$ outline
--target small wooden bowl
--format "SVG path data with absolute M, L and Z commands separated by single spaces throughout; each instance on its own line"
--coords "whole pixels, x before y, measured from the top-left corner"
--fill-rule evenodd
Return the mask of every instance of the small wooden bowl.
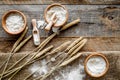
M 2 16 L 2 26 L 3 28 L 8 34 L 15 35 L 22 33 L 26 27 L 27 21 L 26 16 L 21 12 L 17 10 L 11 10 L 7 12 Z M 21 15 L 23 17 L 24 23 L 23 28 L 20 30 L 16 32 L 11 32 L 7 29 L 6 24 L 6 20 L 9 15 L 13 13 L 16 13 Z
M 86 73 L 92 77 L 98 78 L 104 76 L 107 72 L 109 68 L 109 63 L 107 59 L 103 54 L 99 53 L 92 53 L 94 54 L 90 54 L 86 59 L 84 63 L 84 66 Z M 93 75 L 88 71 L 87 67 L 87 63 L 90 58 L 94 56 L 98 56 L 103 58 L 106 62 L 106 68 L 104 72 L 99 75 Z
M 59 6 L 65 9 L 67 13 L 66 14 L 66 20 L 64 20 L 63 24 L 59 25 L 56 25 L 56 24 L 52 27 L 61 27 L 62 26 L 67 22 L 68 18 L 68 11 L 66 7 L 58 3 L 55 3 L 50 5 L 45 9 L 44 14 L 44 18 L 47 23 L 49 23 L 49 22 L 46 17 L 47 16 L 47 12 L 51 7 L 55 6 Z

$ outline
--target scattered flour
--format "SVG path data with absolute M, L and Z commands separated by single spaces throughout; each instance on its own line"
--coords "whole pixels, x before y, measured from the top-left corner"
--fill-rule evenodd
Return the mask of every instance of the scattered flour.
M 7 29 L 11 32 L 16 32 L 22 29 L 24 24 L 24 21 L 21 15 L 16 13 L 17 14 L 11 14 L 7 17 L 6 22 Z
M 84 76 L 85 78 L 84 70 L 84 66 L 80 64 L 78 64 L 80 65 L 71 69 L 68 68 L 64 71 L 60 71 L 60 75 L 62 76 L 55 76 L 55 80 L 83 80 Z
M 37 28 L 44 29 L 44 27 L 48 24 L 46 22 L 42 20 L 38 20 L 37 23 Z
M 46 74 L 48 72 L 48 68 L 46 64 L 46 61 L 45 60 L 43 60 L 39 63 L 39 62 L 35 63 L 32 66 L 30 66 L 30 69 L 29 69 L 31 73 L 34 73 L 33 77 L 37 77 L 44 74 Z M 41 63 L 41 64 L 40 63 Z M 35 72 L 35 73 L 34 72 Z
M 64 69 L 59 71 L 58 69 L 58 75 L 55 75 L 55 73 L 51 74 L 53 75 L 51 79 L 48 80 L 84 80 L 85 77 L 84 66 L 80 64 L 74 67 L 72 66 L 68 66 L 64 68 Z M 30 72 L 33 73 L 36 71 L 36 72 L 33 76 L 34 78 L 41 77 L 39 76 L 47 73 L 49 68 L 46 64 L 47 62 L 44 60 L 42 60 L 42 61 L 38 63 L 34 63 L 30 68 Z

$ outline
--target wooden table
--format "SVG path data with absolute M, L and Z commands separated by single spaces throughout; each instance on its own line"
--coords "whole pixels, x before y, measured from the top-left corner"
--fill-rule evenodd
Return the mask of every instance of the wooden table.
M 120 80 L 120 75 L 119 77 L 120 71 L 120 4 L 119 6 L 120 2 L 119 0 L 99 0 L 95 1 L 91 0 L 1 0 L 0 3 L 0 21 L 1 21 L 2 16 L 4 13 L 5 12 L 12 9 L 16 9 L 21 11 L 27 16 L 27 20 L 29 29 L 27 36 L 31 34 L 32 31 L 31 20 L 32 19 L 34 18 L 38 20 L 43 20 L 43 13 L 45 9 L 48 5 L 52 3 L 57 2 L 64 4 L 68 9 L 69 13 L 69 18 L 68 22 L 72 22 L 71 21 L 76 19 L 80 17 L 81 21 L 78 25 L 76 25 L 69 29 L 63 32 L 55 38 L 53 39 L 49 45 L 52 44 L 56 47 L 57 46 L 66 41 L 70 40 L 74 40 L 79 37 L 82 36 L 83 36 L 88 39 L 88 41 L 86 45 L 81 51 L 90 53 L 95 52 L 101 52 L 106 55 L 110 63 L 110 68 L 106 76 L 103 77 L 98 80 Z M 1 22 L 0 24 L 1 25 L 0 30 L 0 53 L 1 53 L 0 63 L 6 59 L 7 58 L 2 58 L 2 56 L 8 56 L 8 54 L 6 53 L 10 52 L 11 48 L 11 47 L 18 37 L 19 36 L 11 36 L 5 33 L 5 32 L 2 28 Z M 14 57 L 15 59 L 19 58 L 18 55 L 20 55 L 22 53 L 25 54 L 24 51 L 30 51 L 35 48 L 31 39 L 20 51 L 21 53 L 18 53 L 16 56 L 18 57 Z M 45 31 L 41 30 L 40 33 L 42 42 L 47 36 L 47 34 Z M 16 80 L 22 80 L 21 75 L 19 74 Z M 86 79 L 87 80 L 89 80 L 90 77 L 87 74 Z M 90 80 L 95 80 L 97 79 L 91 78 Z

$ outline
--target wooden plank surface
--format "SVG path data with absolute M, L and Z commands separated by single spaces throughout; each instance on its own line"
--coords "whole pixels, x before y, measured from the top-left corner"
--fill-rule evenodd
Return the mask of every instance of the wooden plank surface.
M 120 36 L 119 38 L 115 37 L 107 38 L 109 37 L 105 38 L 107 37 L 93 37 L 95 38 L 85 37 L 89 40 L 88 41 L 86 45 L 81 51 L 88 51 L 92 52 L 97 51 L 120 51 Z M 14 44 L 15 40 L 6 40 L 2 39 L 4 40 L 0 40 L 0 52 L 6 52 L 4 53 L 9 52 L 10 52 L 10 51 L 12 47 L 10 47 Z M 54 45 L 54 47 L 56 47 L 63 43 L 63 42 L 67 41 L 71 40 L 69 41 L 74 41 L 74 40 L 78 38 L 76 37 L 72 38 L 68 37 L 70 38 L 63 37 L 65 38 L 59 38 L 59 36 L 55 37 L 48 45 Z M 33 40 L 31 40 L 25 45 L 24 46 L 20 51 L 20 52 L 23 51 L 21 52 L 28 51 L 32 51 L 35 47 L 33 44 Z M 42 41 L 46 38 L 41 38 L 41 42 Z
M 118 0 L 95 0 L 97 1 L 91 0 L 0 0 L 0 4 L 26 4 L 24 5 L 0 5 L 0 21 L 3 14 L 7 11 L 12 9 L 16 9 L 22 11 L 27 17 L 28 24 L 29 30 L 27 36 L 31 34 L 32 30 L 31 21 L 31 19 L 36 18 L 38 21 L 39 19 L 43 20 L 43 13 L 45 9 L 48 5 L 49 4 L 56 2 L 59 2 L 65 5 L 68 9 L 70 14 L 69 13 L 69 18 L 68 22 L 72 22 L 71 21 L 76 19 L 80 17 L 81 21 L 78 25 L 76 25 L 69 29 L 65 31 L 61 32 L 61 34 L 52 40 L 48 45 L 53 45 L 56 47 L 62 43 L 69 40 L 74 40 L 81 36 L 83 36 L 88 39 L 88 40 L 87 44 L 83 47 L 81 51 L 85 53 L 101 52 L 105 54 L 107 57 L 110 63 L 110 68 L 106 76 L 103 77 L 98 80 L 119 80 L 120 78 L 120 76 L 117 74 L 120 74 L 120 5 L 105 5 L 108 4 L 120 4 L 120 1 Z M 11 36 L 5 33 L 2 27 L 1 22 L 0 25 L 0 65 L 8 56 L 7 52 L 11 52 L 10 51 L 12 47 L 11 47 L 14 43 L 18 37 L 19 36 Z M 10 65 L 12 64 L 21 57 L 30 52 L 24 52 L 26 51 L 30 51 L 34 49 L 35 47 L 33 44 L 33 40 L 31 40 L 19 51 L 24 53 L 17 53 L 11 60 L 9 64 Z M 25 70 L 21 71 L 14 79 L 15 80 L 21 80 L 31 72 L 28 71 L 29 67 L 28 65 Z M 80 58 L 72 63 L 69 67 L 75 68 L 79 63 L 80 60 L 82 60 L 81 64 L 83 64 L 84 60 L 87 55 L 86 55 L 81 58 Z M 47 37 L 47 33 L 42 30 L 40 30 L 41 40 L 42 41 Z M 92 78 L 87 75 L 85 76 L 85 80 L 97 80 L 93 78 Z M 101 5 L 73 5 L 75 4 L 103 4 Z M 51 77 L 52 79 L 56 76 L 61 76 L 58 74 Z M 43 4 L 41 5 L 33 5 L 35 4 Z M 68 67 L 66 67 L 62 69 L 64 70 Z M 68 4 L 74 4 L 72 5 L 67 5 Z M 27 4 L 32 4 L 30 5 L 25 5 Z
M 119 80 L 120 78 L 119 73 L 120 75 L 120 66 L 119 68 L 120 64 L 120 51 L 99 51 L 99 53 L 103 53 L 107 58 L 110 64 L 110 67 L 107 73 L 104 77 L 99 78 L 96 79 L 98 80 Z M 62 73 L 63 69 L 64 71 L 68 71 L 68 72 L 73 69 L 75 69 L 78 65 L 82 65 L 82 66 L 84 65 L 84 61 L 87 56 L 92 53 L 94 52 L 82 52 L 85 54 L 83 55 L 72 63 L 63 68 L 58 71 L 57 70 L 57 75 L 56 73 L 45 80 L 52 80 L 50 79 L 54 80 L 55 78 L 55 76 L 60 77 L 62 77 L 60 73 Z M 28 75 L 32 72 L 30 71 L 32 66 L 37 64 L 41 64 L 41 61 L 39 61 L 37 62 L 32 65 L 30 65 L 26 67 L 20 72 L 15 76 L 13 80 L 22 80 Z M 18 60 L 23 56 L 28 53 L 30 52 L 25 52 L 23 53 L 16 53 L 12 58 L 9 64 L 9 66 L 16 62 Z M 0 53 L 0 64 L 2 64 L 2 63 L 8 56 L 8 54 L 2 53 Z M 85 76 L 84 80 L 97 80 L 95 79 L 97 78 L 92 78 L 85 73 L 84 68 L 82 71 L 82 74 L 86 75 Z M 29 57 L 26 59 L 22 61 L 24 62 L 22 62 L 18 65 L 16 66 L 18 66 L 22 64 L 28 60 L 29 58 Z M 37 78 L 33 76 L 28 80 L 34 80 L 32 79 Z M 58 61 L 57 59 L 56 64 Z M 56 63 L 51 64 L 53 65 Z M 38 75 L 39 77 L 39 74 Z
M 0 4 L 49 4 L 56 3 L 69 4 L 120 4 L 120 1 L 118 0 L 0 0 Z
M 77 37 L 81 36 L 90 37 L 120 37 L 120 6 L 118 5 L 112 5 L 112 7 L 108 5 L 64 5 L 68 8 L 70 15 L 69 13 L 69 18 L 68 22 L 72 22 L 71 21 L 76 19 L 79 18 L 81 19 L 81 22 L 77 25 L 76 25 L 70 29 L 65 31 L 60 37 Z M 16 9 L 22 11 L 27 17 L 27 19 L 29 30 L 28 34 L 31 34 L 32 27 L 31 24 L 31 19 L 36 18 L 37 20 L 42 19 L 40 20 L 44 20 L 43 17 L 43 13 L 45 9 L 48 5 L 10 5 L 12 6 L 6 5 L 0 5 L 0 17 L 7 11 L 12 9 Z M 8 39 L 9 39 L 14 36 L 11 36 L 7 35 L 2 28 L 2 25 L 0 28 L 0 37 Z M 41 30 L 41 37 L 46 37 L 47 35 L 47 33 L 46 32 Z M 0 20 L 1 21 L 1 18 Z M 1 23 L 0 24 L 1 26 Z

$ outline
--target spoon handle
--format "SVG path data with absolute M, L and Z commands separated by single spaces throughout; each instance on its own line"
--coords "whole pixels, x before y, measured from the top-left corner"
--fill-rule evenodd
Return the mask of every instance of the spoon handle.
M 50 31 L 51 27 L 52 27 L 53 23 L 51 20 L 49 23 L 45 28 L 46 31 Z

